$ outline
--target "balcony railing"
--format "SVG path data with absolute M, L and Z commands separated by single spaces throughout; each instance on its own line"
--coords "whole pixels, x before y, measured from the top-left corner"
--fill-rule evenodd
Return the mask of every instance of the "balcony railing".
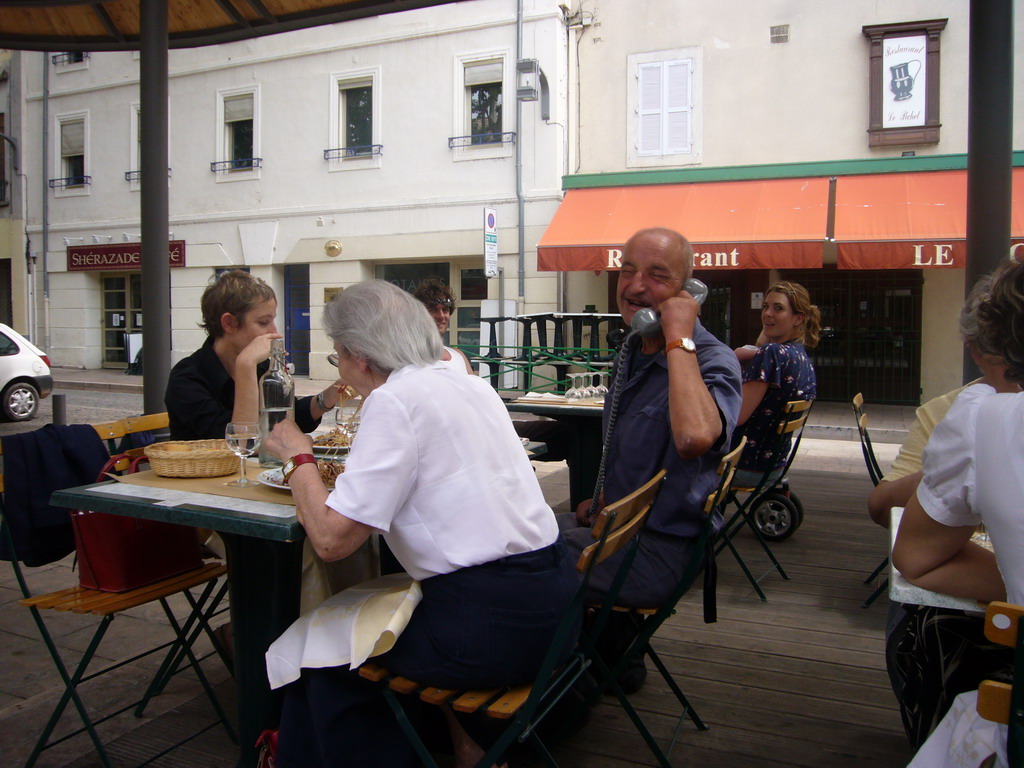
M 487 146 L 506 143 L 514 143 L 516 136 L 515 132 L 502 132 L 498 133 L 483 133 L 466 136 L 450 137 L 448 141 L 450 149 L 466 147 Z
M 211 162 L 210 167 L 211 172 L 229 172 L 233 171 L 257 169 L 262 167 L 262 158 L 237 158 L 231 160 Z
M 58 189 L 80 187 L 91 185 L 91 176 L 85 175 L 50 179 L 48 183 L 50 189 Z
M 347 147 L 327 149 L 323 151 L 324 160 L 339 160 L 372 156 L 378 155 L 382 155 L 383 144 L 371 144 L 369 145 L 355 145 Z

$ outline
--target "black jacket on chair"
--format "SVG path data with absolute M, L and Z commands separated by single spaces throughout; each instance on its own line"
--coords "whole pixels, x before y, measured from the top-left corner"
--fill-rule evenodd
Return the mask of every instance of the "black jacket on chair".
M 57 425 L 49 424 L 36 431 L 7 436 L 2 439 L 4 467 L 4 513 L 20 560 L 27 566 L 35 567 L 59 560 L 74 550 L 75 545 L 68 508 L 50 506 L 50 497 L 55 490 L 82 485 L 96 481 L 99 472 L 109 457 L 106 446 L 90 425 Z M 0 537 L 0 559 L 13 559 L 4 542 Z

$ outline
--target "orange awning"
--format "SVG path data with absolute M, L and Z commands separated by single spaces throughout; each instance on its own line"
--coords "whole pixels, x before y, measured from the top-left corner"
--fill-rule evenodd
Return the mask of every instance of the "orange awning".
M 840 269 L 964 268 L 966 264 L 967 175 L 965 170 L 839 177 L 836 189 L 835 236 L 838 251 L 837 264 Z M 1016 252 L 1024 251 L 1024 168 L 1013 168 L 1012 175 L 1011 243 Z
M 820 268 L 826 230 L 829 182 L 827 178 L 721 182 L 580 189 L 569 190 L 537 247 L 539 271 L 618 270 L 623 243 L 639 229 L 658 226 L 671 228 L 688 237 L 695 249 L 695 269 Z

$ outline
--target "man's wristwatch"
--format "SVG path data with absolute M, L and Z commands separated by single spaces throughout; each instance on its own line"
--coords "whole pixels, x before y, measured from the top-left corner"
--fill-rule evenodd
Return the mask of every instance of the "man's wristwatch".
M 325 413 L 331 409 L 326 405 L 324 398 L 324 392 L 320 391 L 316 397 L 316 401 L 322 412 Z
M 689 337 L 684 337 L 682 338 L 674 339 L 667 344 L 665 350 L 666 355 L 675 348 L 680 348 L 687 352 L 692 353 L 696 353 L 696 347 L 694 341 Z
M 309 463 L 316 463 L 316 458 L 311 454 L 299 454 L 290 458 L 284 463 L 282 471 L 284 481 L 287 483 L 294 472 L 299 466 Z

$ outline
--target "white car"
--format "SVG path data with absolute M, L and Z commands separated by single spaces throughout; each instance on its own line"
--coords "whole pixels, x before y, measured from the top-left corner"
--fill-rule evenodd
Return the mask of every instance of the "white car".
M 50 370 L 50 361 L 46 354 L 18 333 L 0 322 L 0 413 L 7 421 L 24 421 L 34 417 L 38 409 L 40 400 L 52 392 L 53 381 Z

